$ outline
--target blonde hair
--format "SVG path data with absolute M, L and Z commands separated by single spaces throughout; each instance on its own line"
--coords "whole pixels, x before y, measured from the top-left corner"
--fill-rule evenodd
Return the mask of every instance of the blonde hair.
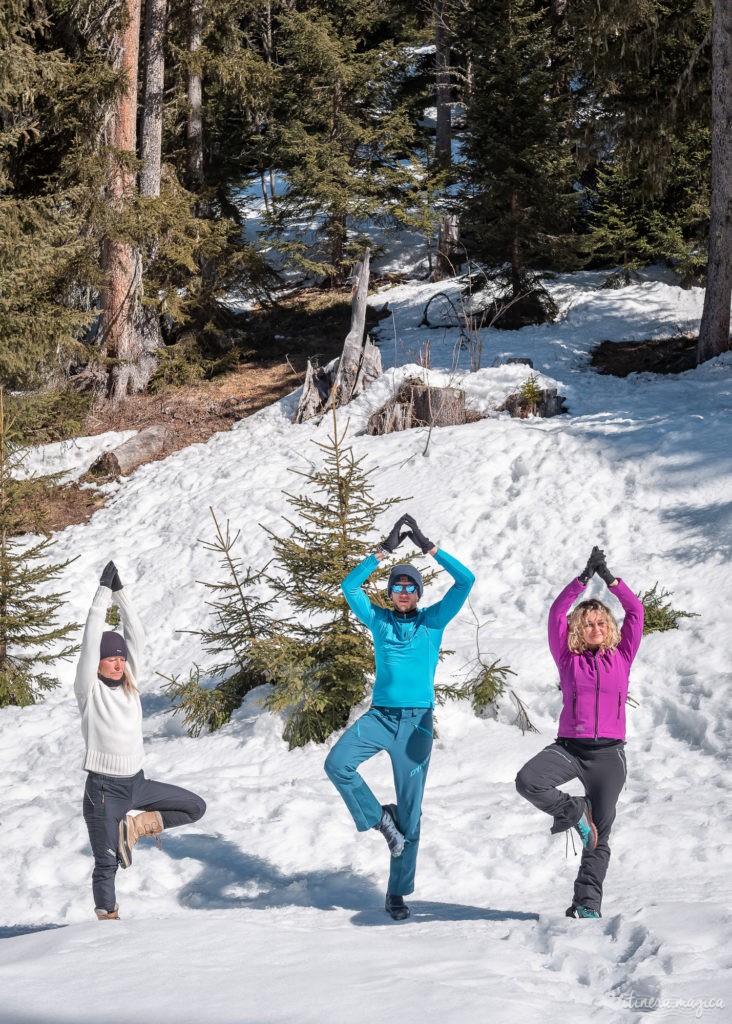
M 608 627 L 606 636 L 599 648 L 603 652 L 615 650 L 620 642 L 620 631 L 617 623 L 610 609 L 602 602 L 596 599 L 589 599 L 579 603 L 570 614 L 568 620 L 568 634 L 567 641 L 569 650 L 577 654 L 583 653 L 589 647 L 583 637 L 583 627 L 585 626 L 588 614 L 593 611 L 599 611 L 604 612 Z
M 123 690 L 127 696 L 138 693 L 139 691 L 132 675 L 126 664 L 125 665 L 123 677 L 124 679 Z
M 139 693 L 135 680 L 125 661 L 122 678 L 123 680 L 122 689 L 126 696 Z

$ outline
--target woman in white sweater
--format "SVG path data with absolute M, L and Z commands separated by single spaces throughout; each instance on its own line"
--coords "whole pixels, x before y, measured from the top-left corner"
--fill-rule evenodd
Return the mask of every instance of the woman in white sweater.
M 83 811 L 95 860 L 92 882 L 96 916 L 101 920 L 119 918 L 118 906 L 115 900 L 115 878 L 118 866 L 130 867 L 133 847 L 143 835 L 156 836 L 164 829 L 197 821 L 205 812 L 206 806 L 201 798 L 183 788 L 146 779 L 143 772 L 142 710 L 136 679 L 145 638 L 142 624 L 125 594 L 115 564 L 110 561 L 104 569 L 87 618 L 75 681 L 75 692 L 81 713 L 86 752 L 83 766 L 88 774 L 84 794 Z M 105 629 L 106 612 L 113 601 L 118 606 L 124 635 Z M 142 812 L 135 815 L 128 813 L 134 808 Z

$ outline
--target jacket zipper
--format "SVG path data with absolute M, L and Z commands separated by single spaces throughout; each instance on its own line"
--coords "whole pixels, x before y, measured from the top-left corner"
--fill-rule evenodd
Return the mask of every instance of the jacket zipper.
M 596 680 L 595 709 L 595 722 L 594 739 L 598 739 L 599 721 L 599 708 L 600 686 L 600 672 L 597 657 L 597 652 L 595 652 L 594 657 Z
M 621 695 L 619 692 L 618 697 L 618 703 L 617 718 L 620 719 L 621 715 Z

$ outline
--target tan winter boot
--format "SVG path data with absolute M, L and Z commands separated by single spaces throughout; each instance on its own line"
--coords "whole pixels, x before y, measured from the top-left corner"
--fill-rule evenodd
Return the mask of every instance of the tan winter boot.
M 164 826 L 160 812 L 154 811 L 146 811 L 133 816 L 128 814 L 120 822 L 119 828 L 118 859 L 122 868 L 128 868 L 132 861 L 132 850 L 140 838 L 144 836 L 156 836 L 163 831 Z
M 114 910 L 110 911 L 100 908 L 95 908 L 95 913 L 98 919 L 101 920 L 119 919 L 119 904 L 115 905 Z

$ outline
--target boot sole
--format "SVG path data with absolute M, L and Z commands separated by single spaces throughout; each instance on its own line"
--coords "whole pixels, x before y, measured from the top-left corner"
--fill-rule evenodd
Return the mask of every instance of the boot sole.
M 118 862 L 123 869 L 130 867 L 132 860 L 131 850 L 128 845 L 127 838 L 127 825 L 126 816 L 120 821 L 118 836 Z
M 392 911 L 387 907 L 385 907 L 385 912 L 394 920 L 399 921 L 408 919 L 411 914 L 410 908 L 406 907 L 398 908 Z

